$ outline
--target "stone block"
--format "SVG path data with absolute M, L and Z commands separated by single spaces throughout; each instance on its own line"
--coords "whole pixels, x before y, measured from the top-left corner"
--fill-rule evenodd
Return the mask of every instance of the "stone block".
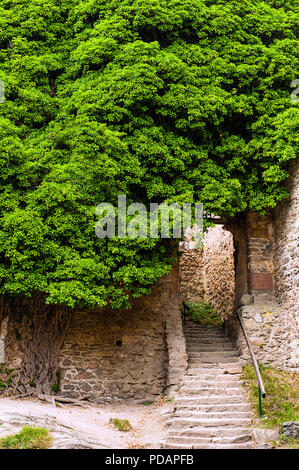
M 279 433 L 278 429 L 268 429 L 257 428 L 253 429 L 253 436 L 255 440 L 258 444 L 263 444 L 267 442 L 275 441 L 279 439 Z

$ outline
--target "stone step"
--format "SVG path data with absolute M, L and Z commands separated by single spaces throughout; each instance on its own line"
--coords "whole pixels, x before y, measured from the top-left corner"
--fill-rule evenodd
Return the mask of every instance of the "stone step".
M 207 418 L 181 418 L 173 418 L 167 423 L 172 425 L 172 429 L 182 427 L 186 428 L 203 427 L 224 427 L 241 426 L 245 427 L 246 426 L 250 426 L 251 422 L 250 418 Z
M 232 357 L 234 358 L 226 357 L 213 358 L 205 357 L 206 358 L 201 357 L 197 358 L 198 357 L 193 357 L 189 358 L 188 364 L 192 366 L 196 365 L 205 364 L 213 364 L 217 365 L 222 363 L 229 364 L 240 364 L 240 361 L 238 357 Z
M 248 443 L 251 439 L 251 434 L 240 434 L 239 436 L 233 437 L 204 437 L 206 438 L 201 437 L 175 436 L 171 436 L 167 437 L 167 443 L 172 444 L 172 443 L 181 444 L 198 445 L 211 444 L 215 443 L 216 444 L 225 444 Z
M 227 418 L 233 419 L 244 418 L 250 418 L 252 414 L 248 411 L 223 411 L 207 412 L 194 410 L 186 408 L 185 410 L 180 409 L 176 410 L 172 416 L 173 417 L 191 418 L 192 417 L 201 419 L 210 418 L 222 418 L 220 419 Z
M 207 444 L 203 445 L 189 444 L 182 444 L 170 443 L 165 445 L 163 448 L 170 449 L 252 449 L 252 444 L 250 443 L 226 444 Z
M 226 334 L 225 330 L 223 328 L 215 327 L 209 327 L 201 326 L 193 327 L 184 326 L 183 329 L 184 333 L 188 333 L 201 332 L 204 334 L 213 333 L 219 333 Z
M 190 395 L 198 395 L 205 394 L 205 396 L 216 396 L 220 395 L 225 396 L 229 395 L 240 396 L 238 395 L 244 396 L 244 392 L 243 388 L 239 387 L 224 388 L 220 387 L 221 388 L 211 387 L 203 387 L 193 386 L 195 387 L 190 386 L 182 387 L 180 390 L 185 396 Z
M 242 367 L 241 364 L 235 364 L 237 365 L 229 364 L 230 365 L 218 363 L 220 364 L 214 364 L 214 365 L 210 363 L 211 364 L 203 364 L 200 366 L 189 366 L 187 370 L 187 375 L 194 376 L 198 376 L 201 374 L 207 374 L 208 370 L 210 374 L 212 370 L 216 372 L 214 373 L 217 375 L 223 374 L 228 375 L 237 375 L 239 376 L 242 371 Z
M 208 404 L 188 403 L 183 402 L 179 403 L 175 403 L 175 412 L 180 411 L 184 411 L 203 412 L 212 412 L 219 413 L 227 411 L 232 412 L 250 412 L 251 410 L 250 404 L 246 403 L 233 403 L 229 404 L 225 403 L 217 404 Z
M 229 437 L 233 438 L 237 437 L 241 435 L 246 435 L 251 436 L 251 430 L 246 426 L 241 426 L 237 427 L 208 427 L 210 428 L 204 427 L 199 427 L 188 429 L 179 428 L 174 430 L 170 429 L 168 433 L 168 436 L 190 437 L 194 438 L 195 437 Z
M 229 345 L 227 346 L 222 346 L 218 344 L 214 345 L 200 345 L 188 346 L 187 344 L 187 351 L 190 352 L 220 352 L 225 351 L 229 352 L 232 351 L 236 352 L 236 349 Z
M 184 334 L 191 334 L 189 335 L 196 334 L 200 334 L 207 335 L 212 334 L 210 335 L 215 335 L 219 334 L 228 336 L 226 332 L 222 329 L 216 329 L 218 328 L 213 329 L 193 328 L 183 328 Z
M 210 339 L 208 338 L 193 338 L 189 340 L 188 339 L 187 344 L 188 346 L 201 345 L 207 345 L 205 344 L 214 345 L 219 345 L 223 346 L 232 345 L 231 341 L 227 340 L 229 339 L 221 338 Z
M 225 374 L 221 374 L 214 376 L 210 374 L 203 374 L 199 375 L 184 375 L 183 377 L 180 385 L 200 383 L 204 384 L 205 383 L 209 385 L 215 384 L 215 383 L 223 385 L 224 384 L 230 385 L 231 384 L 237 384 L 239 385 L 243 383 L 240 377 L 242 377 L 240 375 L 232 374 L 233 375 Z
M 235 349 L 235 351 L 208 351 L 204 352 L 194 351 L 188 353 L 189 357 L 189 359 L 192 358 L 201 358 L 205 359 L 206 358 L 210 359 L 216 358 L 214 359 L 225 358 L 229 358 L 238 357 L 238 353 Z
M 212 342 L 215 340 L 219 340 L 231 342 L 227 337 L 228 336 L 222 335 L 185 335 L 186 342 L 189 343 L 189 341 L 195 340 L 197 341 L 201 341 L 205 339 L 210 341 Z
M 187 369 L 186 374 L 185 372 L 184 378 L 191 378 L 200 380 L 204 380 L 206 379 L 210 380 L 227 379 L 233 379 L 238 380 L 241 376 L 242 368 L 238 366 L 236 367 L 231 366 L 231 367 L 226 369 L 220 368 L 191 368 Z
M 243 390 L 241 381 L 237 381 L 232 379 L 228 380 L 199 380 L 199 377 L 194 377 L 198 380 L 182 380 L 180 387 L 181 391 L 183 391 L 185 387 L 190 388 L 194 388 L 196 387 L 201 390 L 205 388 L 209 389 L 218 388 L 229 389 L 233 389 L 237 388 Z
M 200 395 L 193 394 L 192 396 L 186 395 L 177 396 L 175 400 L 175 404 L 188 404 L 192 405 L 196 404 L 200 405 L 201 404 L 224 404 L 222 403 L 229 404 L 235 404 L 233 403 L 244 404 L 244 395 L 206 395 L 198 394 Z
M 224 331 L 224 328 L 217 326 L 213 326 L 195 325 L 185 325 L 184 327 L 184 331 L 194 331 L 198 330 L 203 331 Z

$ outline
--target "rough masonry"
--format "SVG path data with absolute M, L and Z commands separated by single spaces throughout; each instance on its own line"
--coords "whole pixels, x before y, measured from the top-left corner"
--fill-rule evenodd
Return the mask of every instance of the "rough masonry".
M 175 266 L 171 274 L 161 279 L 150 295 L 133 301 L 131 310 L 116 311 L 108 308 L 97 311 L 74 311 L 68 332 L 60 354 L 59 362 L 61 374 L 61 393 L 76 398 L 86 396 L 96 401 L 119 398 L 147 400 L 166 393 L 170 394 L 179 382 L 187 366 L 187 356 L 182 326 L 178 281 L 178 272 Z

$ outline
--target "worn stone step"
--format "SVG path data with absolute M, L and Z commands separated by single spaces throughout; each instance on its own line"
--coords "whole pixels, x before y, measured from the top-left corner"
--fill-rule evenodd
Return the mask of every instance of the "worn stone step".
M 240 379 L 240 373 L 242 372 L 242 368 L 237 366 L 236 368 L 231 367 L 231 368 L 226 367 L 224 368 L 219 367 L 219 364 L 221 367 L 221 363 L 216 365 L 214 365 L 210 363 L 211 367 L 206 367 L 205 364 L 204 364 L 199 367 L 193 366 L 195 367 L 189 367 L 186 372 L 188 377 L 191 377 L 204 380 L 206 377 L 210 377 L 210 380 L 215 380 L 211 376 L 210 371 L 214 370 L 217 371 L 217 376 L 236 377 L 236 381 Z M 199 368 L 201 370 L 200 375 L 198 372 Z M 207 371 L 209 371 L 208 375 Z
M 231 341 L 226 335 L 222 334 L 216 334 L 218 333 L 212 334 L 197 334 L 193 333 L 195 334 L 185 334 L 185 338 L 189 343 L 189 340 L 200 340 L 207 339 L 212 341 L 215 340 L 222 339 L 222 340 L 231 342 Z
M 199 395 L 203 394 L 206 396 L 216 396 L 220 395 L 223 396 L 221 397 L 234 395 L 235 396 L 244 396 L 244 392 L 242 388 L 241 387 L 237 388 L 238 387 L 232 388 L 219 388 L 199 387 L 195 386 L 193 387 L 189 386 L 191 387 L 185 387 L 181 389 L 181 393 L 185 396 L 195 395 Z
M 186 444 L 168 443 L 163 446 L 163 448 L 170 449 L 252 449 L 252 444 L 250 443 L 226 444 L 220 444 L 212 443 L 214 444 L 195 445 L 197 444 L 192 445 Z
M 211 395 L 193 394 L 192 396 L 188 395 L 182 395 L 175 398 L 175 404 L 186 404 L 186 403 L 191 405 L 196 404 L 231 404 L 238 403 L 240 404 L 244 402 L 244 395 Z
M 211 374 L 211 371 L 215 371 L 215 374 L 219 376 L 220 375 L 225 375 L 229 377 L 234 376 L 239 377 L 241 372 L 242 372 L 242 368 L 241 365 L 237 365 L 233 368 L 231 364 L 230 366 L 232 367 L 222 367 L 224 368 L 219 367 L 219 363 L 216 368 L 216 365 L 211 366 L 211 364 L 209 364 L 210 368 L 205 365 L 200 367 L 190 367 L 186 370 L 188 376 L 195 377 L 199 377 L 201 373 L 202 378 L 203 377 L 205 373 L 207 376 L 207 370 L 209 375 Z
M 203 412 L 212 412 L 219 413 L 227 411 L 234 412 L 234 411 L 239 412 L 250 412 L 251 410 L 250 404 L 246 403 L 229 403 L 231 404 L 224 403 L 208 404 L 188 403 L 183 402 L 179 403 L 175 403 L 175 412 L 182 410 L 192 411 L 194 412 L 198 411 Z
M 185 444 L 189 444 L 193 445 L 194 444 L 198 445 L 211 444 L 213 443 L 218 444 L 229 444 L 244 443 L 248 443 L 251 439 L 251 434 L 240 434 L 239 436 L 233 437 L 198 437 L 196 436 L 192 437 L 188 436 L 178 436 L 176 435 L 167 437 L 167 443 Z
M 209 351 L 205 352 L 193 351 L 188 353 L 189 359 L 192 358 L 201 358 L 205 359 L 206 358 L 210 359 L 229 358 L 238 357 L 238 353 L 235 349 L 234 351 Z
M 196 331 L 198 330 L 206 332 L 211 331 L 216 331 L 225 332 L 225 330 L 223 327 L 213 326 L 209 325 L 211 326 L 199 325 L 199 324 L 197 325 L 184 325 L 183 329 L 185 330 L 183 331 Z
M 219 427 L 246 426 L 250 426 L 251 422 L 250 418 L 209 418 L 204 418 L 206 419 L 200 418 L 171 418 L 169 424 L 171 424 L 173 428 L 184 427 L 184 428 L 201 427 Z
M 194 410 L 186 408 L 185 410 L 180 409 L 176 410 L 172 416 L 173 417 L 191 418 L 191 417 L 203 419 L 208 418 L 222 418 L 220 419 L 227 418 L 233 419 L 244 418 L 249 418 L 250 420 L 251 414 L 249 411 L 223 411 L 207 412 Z
M 197 427 L 189 429 L 179 428 L 172 430 L 171 428 L 168 433 L 168 436 L 193 437 L 230 437 L 234 438 L 243 435 L 251 436 L 251 430 L 246 426 L 238 426 L 240 427 L 210 427 L 209 428 L 205 427 Z
M 181 392 L 185 387 L 190 388 L 194 388 L 196 387 L 200 389 L 206 388 L 210 389 L 215 388 L 225 388 L 223 389 L 239 388 L 243 390 L 242 386 L 242 382 L 240 381 L 233 380 L 233 378 L 229 380 L 200 380 L 199 376 L 194 378 L 198 380 L 190 380 L 190 378 L 187 380 L 183 379 L 180 385 Z
M 195 383 L 203 383 L 205 382 L 209 384 L 216 383 L 221 383 L 225 382 L 228 384 L 242 384 L 241 375 L 239 374 L 219 374 L 215 375 L 206 373 L 203 373 L 199 375 L 184 375 L 182 379 L 181 384 L 190 383 L 188 384 Z
M 209 344 L 203 345 L 199 344 L 193 345 L 191 346 L 187 344 L 187 351 L 191 351 L 189 352 L 196 351 L 200 352 L 219 351 L 236 351 L 236 348 L 235 348 L 229 344 L 226 346 L 219 345 L 219 343 L 215 343 L 217 344 Z
M 188 329 L 188 328 L 183 330 L 185 335 L 201 334 L 202 335 L 223 335 L 228 337 L 228 336 L 224 330 L 220 329 L 204 329 L 196 328 Z
M 215 358 L 204 357 L 206 358 L 201 357 L 197 358 L 198 357 L 190 357 L 188 363 L 191 366 L 203 364 L 213 364 L 217 365 L 222 363 L 229 364 L 240 364 L 240 362 L 239 358 L 235 357 L 232 358 L 228 357 L 220 357 L 213 359 Z
M 220 379 L 228 380 L 226 379 L 233 380 L 239 380 L 241 376 L 241 370 L 235 370 L 235 368 L 231 367 L 231 373 L 229 369 L 224 369 L 220 368 L 218 369 L 214 368 L 208 369 L 210 368 L 199 368 L 187 369 L 186 374 L 185 372 L 184 378 L 202 380 L 222 380 Z
M 223 338 L 213 338 L 215 339 L 207 338 L 192 338 L 187 341 L 188 346 L 199 345 L 207 345 L 205 344 L 212 345 L 221 345 L 225 346 L 230 345 L 232 344 L 230 340 Z
M 196 368 L 204 368 L 217 369 L 219 368 L 226 369 L 227 367 L 228 371 L 230 367 L 232 369 L 235 367 L 241 366 L 241 362 L 240 362 L 239 358 L 223 358 L 227 360 L 223 361 L 216 361 L 202 360 L 200 357 L 199 360 L 193 358 L 189 360 L 189 368 L 193 369 Z

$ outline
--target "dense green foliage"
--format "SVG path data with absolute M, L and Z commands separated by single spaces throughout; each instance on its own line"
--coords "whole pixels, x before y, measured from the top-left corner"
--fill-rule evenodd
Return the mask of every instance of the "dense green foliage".
M 170 269 L 168 242 L 149 239 L 100 240 L 94 234 L 96 205 L 104 201 L 116 204 L 118 194 L 126 194 L 129 202 L 202 202 L 206 210 L 224 216 L 233 216 L 248 209 L 263 210 L 273 207 L 287 195 L 284 185 L 290 161 L 295 158 L 295 127 L 298 122 L 298 108 L 290 100 L 290 82 L 295 79 L 297 54 L 295 2 L 289 0 L 91 0 L 2 0 L 0 7 L 0 77 L 5 83 L 6 100 L 0 107 L 0 212 L 0 292 L 12 295 L 31 295 L 35 290 L 44 292 L 48 303 L 100 307 L 109 303 L 115 308 L 128 304 L 128 291 L 137 296 L 145 294 L 153 283 Z

